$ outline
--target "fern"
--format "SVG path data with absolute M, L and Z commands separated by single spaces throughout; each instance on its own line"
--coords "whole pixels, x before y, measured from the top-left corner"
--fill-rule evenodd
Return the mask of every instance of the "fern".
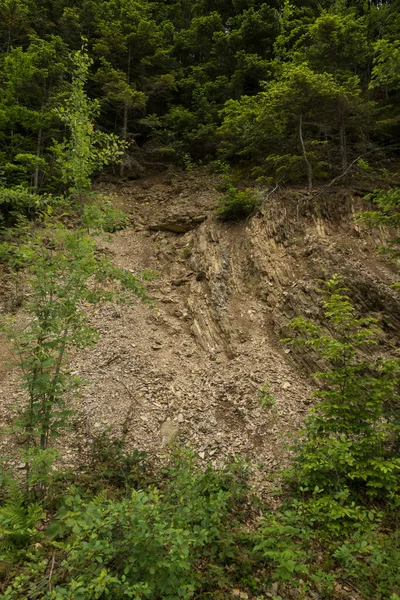
M 108 495 L 107 490 L 102 490 L 97 494 L 96 494 L 92 501 L 95 506 L 100 506 L 104 504 L 108 499 Z
M 17 482 L 3 473 L 2 478 L 3 506 L 0 507 L 0 557 L 5 553 L 8 554 L 27 545 L 34 536 L 38 533 L 35 527 L 38 521 L 42 519 L 45 514 L 41 506 L 37 503 L 26 504 L 24 495 Z

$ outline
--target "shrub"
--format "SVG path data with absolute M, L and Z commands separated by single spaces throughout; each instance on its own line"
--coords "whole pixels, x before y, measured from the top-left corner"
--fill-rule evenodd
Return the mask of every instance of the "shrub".
M 106 598 L 117 600 L 125 598 L 161 598 L 172 600 L 178 598 L 192 598 L 196 592 L 207 594 L 214 587 L 225 584 L 224 567 L 244 555 L 243 549 L 239 548 L 235 531 L 237 515 L 236 507 L 247 493 L 247 478 L 241 464 L 233 463 L 218 472 L 210 466 L 202 473 L 193 454 L 179 451 L 165 468 L 159 487 L 150 486 L 146 489 L 131 491 L 128 497 L 121 499 L 110 498 L 104 491 L 93 497 L 86 498 L 73 485 L 63 497 L 58 513 L 48 527 L 45 538 L 36 553 L 37 565 L 31 564 L 33 546 L 25 548 L 24 568 L 21 572 L 17 566 L 3 598 L 18 600 L 29 598 L 45 598 L 56 600 L 67 598 L 91 600 Z M 53 557 L 51 586 L 48 586 L 48 560 L 42 560 L 44 551 Z M 46 581 L 46 588 L 42 589 L 41 581 Z M 247 510 L 242 519 L 248 519 Z
M 14 224 L 20 215 L 28 216 L 33 216 L 43 204 L 43 199 L 41 196 L 31 193 L 29 190 L 22 186 L 16 186 L 12 188 L 0 187 L 0 226 L 4 225 L 9 226 Z
M 120 209 L 114 207 L 110 199 L 106 197 L 98 197 L 94 202 L 85 204 L 83 208 L 82 219 L 82 225 L 89 230 L 91 229 L 95 229 L 109 233 L 113 233 L 119 230 L 126 228 L 129 224 L 129 219 L 126 213 Z
M 269 383 L 265 383 L 260 389 L 257 394 L 256 399 L 260 407 L 266 410 L 273 410 L 276 406 L 276 401 L 274 397 L 270 392 Z
M 371 227 L 383 225 L 395 229 L 399 228 L 400 222 L 400 215 L 399 211 L 400 203 L 400 187 L 393 187 L 387 190 L 383 189 L 377 189 L 365 196 L 365 200 L 372 202 L 376 205 L 376 210 L 363 212 L 360 217 L 361 220 Z M 381 250 L 391 254 L 398 258 L 400 251 L 400 240 L 398 235 L 389 242 L 388 246 Z
M 321 388 L 315 394 L 321 401 L 312 411 L 306 423 L 306 439 L 300 443 L 296 453 L 293 475 L 297 484 L 311 492 L 317 486 L 327 493 L 350 489 L 356 499 L 366 494 L 371 497 L 385 499 L 392 495 L 397 496 L 399 490 L 400 460 L 393 451 L 399 441 L 400 427 L 398 404 L 398 389 L 400 382 L 400 363 L 394 360 L 374 360 L 370 358 L 370 347 L 377 343 L 377 323 L 375 319 L 357 316 L 339 276 L 335 275 L 325 285 L 323 292 L 323 306 L 329 329 L 325 329 L 300 316 L 292 321 L 291 326 L 298 335 L 297 342 L 315 351 L 328 365 L 325 371 L 316 373 Z
M 150 469 L 146 454 L 137 450 L 128 450 L 125 445 L 124 439 L 110 439 L 108 431 L 100 433 L 94 440 L 91 451 L 91 461 L 89 477 L 92 483 L 101 489 L 107 484 L 123 490 L 126 492 L 134 488 L 141 487 L 145 483 L 149 476 Z
M 225 194 L 220 200 L 218 205 L 216 208 L 216 213 L 221 220 L 230 221 L 241 220 L 246 218 L 251 215 L 260 203 L 260 199 L 249 188 L 244 191 L 241 191 L 233 185 L 229 185 Z

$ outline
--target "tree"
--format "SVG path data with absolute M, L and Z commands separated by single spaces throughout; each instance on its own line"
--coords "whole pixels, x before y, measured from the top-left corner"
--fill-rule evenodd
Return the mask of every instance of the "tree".
M 97 83 L 101 85 L 101 92 L 104 96 L 103 109 L 113 106 L 121 127 L 121 136 L 123 140 L 133 138 L 139 128 L 137 121 L 144 115 L 147 105 L 152 113 L 163 105 L 175 86 L 174 61 L 170 58 L 172 31 L 171 24 L 165 23 L 158 24 L 152 17 L 148 2 L 123 0 L 118 2 L 111 0 L 100 5 L 95 17 L 96 40 L 93 46 L 94 55 L 100 58 L 101 66 L 95 77 Z M 136 117 L 135 124 L 131 122 L 132 115 Z M 121 176 L 123 173 L 123 164 L 121 164 Z
M 128 138 L 128 120 L 129 114 L 133 108 L 142 113 L 146 107 L 147 99 L 147 95 L 143 92 L 137 91 L 136 84 L 131 82 L 130 63 L 131 59 L 128 60 L 128 71 L 126 74 L 122 71 L 113 68 L 110 63 L 103 59 L 101 68 L 96 72 L 96 79 L 102 82 L 103 89 L 107 101 L 123 105 L 123 120 L 121 134 L 122 139 L 125 140 Z
M 52 112 L 56 97 L 60 90 L 67 68 L 67 48 L 59 36 L 53 36 L 46 40 L 41 39 L 35 35 L 31 35 L 29 45 L 25 51 L 20 47 L 14 48 L 4 57 L 3 68 L 3 85 L 0 95 L 0 104 L 3 116 L 0 126 L 1 138 L 7 149 L 3 157 L 4 170 L 10 183 L 19 183 L 27 180 L 36 192 L 39 188 L 41 171 L 46 172 L 48 165 L 47 158 L 48 142 L 56 126 L 56 120 Z
M 301 317 L 295 318 L 290 325 L 297 335 L 296 342 L 311 349 L 327 363 L 327 368 L 315 374 L 321 388 L 315 394 L 320 400 L 307 421 L 304 441 L 299 444 L 293 474 L 298 483 L 307 491 L 312 493 L 316 486 L 326 495 L 332 490 L 352 490 L 353 494 L 361 496 L 365 493 L 370 497 L 383 499 L 398 494 L 400 487 L 400 461 L 396 452 L 400 438 L 399 400 L 400 364 L 397 360 L 371 358 L 371 349 L 377 342 L 377 321 L 372 318 L 358 317 L 339 276 L 335 275 L 325 283 L 323 293 L 323 306 L 328 329 Z
M 369 73 L 369 66 L 373 51 L 371 43 L 367 37 L 367 27 L 364 19 L 356 17 L 353 11 L 340 11 L 332 9 L 328 11 L 324 11 L 307 29 L 303 37 L 295 46 L 295 50 L 303 55 L 313 69 L 332 73 L 337 80 L 346 75 L 357 75 L 365 81 Z
M 325 149 L 327 145 L 326 132 L 332 132 L 332 123 L 337 123 L 340 134 L 339 150 L 341 157 L 341 168 L 345 170 L 347 163 L 347 153 L 345 131 L 345 126 L 353 108 L 357 107 L 360 101 L 359 81 L 356 76 L 349 77 L 342 83 L 338 83 L 332 74 L 314 72 L 307 63 L 285 63 L 278 67 L 279 76 L 265 86 L 265 91 L 252 98 L 243 98 L 239 101 L 229 101 L 224 108 L 224 121 L 220 129 L 223 146 L 228 155 L 243 155 L 261 162 L 263 158 L 275 163 L 275 172 L 278 177 L 290 172 L 290 168 L 297 168 L 302 161 L 307 176 L 308 188 L 312 190 L 314 167 L 323 163 Z M 297 147 L 298 153 L 294 152 Z
M 115 134 L 107 134 L 96 129 L 93 121 L 100 111 L 99 102 L 88 98 L 84 89 L 88 76 L 89 67 L 93 62 L 83 50 L 75 52 L 73 56 L 74 70 L 70 93 L 62 106 L 55 110 L 58 117 L 68 128 L 70 132 L 70 138 L 60 143 L 54 141 L 54 147 L 60 168 L 63 182 L 67 185 L 71 194 L 81 200 L 90 188 L 92 175 L 106 165 L 112 162 L 118 162 L 123 153 L 124 145 Z
M 143 298 L 147 297 L 144 288 L 134 275 L 112 266 L 107 260 L 98 259 L 96 255 L 96 243 L 82 230 L 71 231 L 59 225 L 45 228 L 43 233 L 35 235 L 30 243 L 16 248 L 15 252 L 28 262 L 29 282 L 31 291 L 26 309 L 30 317 L 29 324 L 24 329 L 14 326 L 8 332 L 15 352 L 16 362 L 21 369 L 23 387 L 26 391 L 26 403 L 14 425 L 25 435 L 24 449 L 27 472 L 27 481 L 29 485 L 31 464 L 48 449 L 50 443 L 61 431 L 69 426 L 70 409 L 68 403 L 69 398 L 82 384 L 81 379 L 71 374 L 66 363 L 68 351 L 73 348 L 82 348 L 92 345 L 97 337 L 97 331 L 88 325 L 83 306 L 88 303 L 110 300 L 115 296 L 104 282 L 118 279 L 122 285 L 122 289 Z
M 396 40 L 392 42 L 387 39 L 380 39 L 374 46 L 375 53 L 374 64 L 370 85 L 371 89 L 383 87 L 388 95 L 391 90 L 397 91 L 400 87 L 400 42 Z
M 26 34 L 29 28 L 30 22 L 31 5 L 29 1 L 25 0 L 0 0 L 0 34 L 1 46 L 7 55 L 17 42 L 20 42 Z

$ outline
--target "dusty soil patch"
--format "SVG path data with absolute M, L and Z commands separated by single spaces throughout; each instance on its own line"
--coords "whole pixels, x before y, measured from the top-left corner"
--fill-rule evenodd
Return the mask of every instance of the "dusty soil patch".
M 284 194 L 269 200 L 253 218 L 242 224 L 222 224 L 215 219 L 213 208 L 219 195 L 213 178 L 208 176 L 185 177 L 163 175 L 118 186 L 102 185 L 102 191 L 116 194 L 115 203 L 127 211 L 132 221 L 130 227 L 98 243 L 101 249 L 109 254 L 117 265 L 135 272 L 150 270 L 159 272 L 159 276 L 147 285 L 155 307 L 136 301 L 131 305 L 106 305 L 90 308 L 90 321 L 100 332 L 100 339 L 95 348 L 76 353 L 71 359 L 71 368 L 90 382 L 73 402 L 77 412 L 73 431 L 62 442 L 64 463 L 73 465 L 77 455 L 85 458 L 93 436 L 111 425 L 115 436 L 125 435 L 130 445 L 158 457 L 163 455 L 168 440 L 194 446 L 202 460 L 220 464 L 230 455 L 247 456 L 260 464 L 259 477 L 264 480 L 287 461 L 287 445 L 292 434 L 298 430 L 310 405 L 309 395 L 313 385 L 307 373 L 315 364 L 313 357 L 295 355 L 279 343 L 289 319 L 296 314 L 305 314 L 321 320 L 316 280 L 336 272 L 342 273 L 360 310 L 379 317 L 384 329 L 381 351 L 396 354 L 400 315 L 400 304 L 390 284 L 398 278 L 394 266 L 376 256 L 377 234 L 363 230 L 350 219 L 360 202 L 349 193 L 329 200 L 340 203 L 341 210 L 327 211 L 318 218 L 292 194 Z M 0 381 L 3 421 L 7 420 L 5 406 L 21 397 L 15 372 L 3 372 Z M 260 387 L 267 382 L 276 401 L 275 410 L 262 410 L 255 398 Z

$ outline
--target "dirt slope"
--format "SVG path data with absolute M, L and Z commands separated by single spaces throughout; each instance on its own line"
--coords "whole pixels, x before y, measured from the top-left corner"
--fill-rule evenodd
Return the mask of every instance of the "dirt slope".
M 374 253 L 381 240 L 378 232 L 365 232 L 351 220 L 360 203 L 350 192 L 333 192 L 319 204 L 317 219 L 313 203 L 305 196 L 291 190 L 267 199 L 261 210 L 244 224 L 224 224 L 216 220 L 212 209 L 219 195 L 213 178 L 205 175 L 187 176 L 164 175 L 121 185 L 103 185 L 101 191 L 116 194 L 115 202 L 130 214 L 132 226 L 99 243 L 102 251 L 110 255 L 117 264 L 132 271 L 157 270 L 160 276 L 148 285 L 155 309 L 136 301 L 133 306 L 107 305 L 91 308 L 90 319 L 102 336 L 95 347 L 72 356 L 72 369 L 91 382 L 74 402 L 77 412 L 74 430 L 63 442 L 65 463 L 72 464 L 77 451 L 84 457 L 92 436 L 111 425 L 116 436 L 124 434 L 131 445 L 160 456 L 170 440 L 193 445 L 201 458 L 219 464 L 230 454 L 248 456 L 262 464 L 259 477 L 264 477 L 285 462 L 287 440 L 300 426 L 310 405 L 309 395 L 313 384 L 307 373 L 314 364 L 312 357 L 298 357 L 278 342 L 290 317 L 301 313 L 321 320 L 316 279 L 338 272 L 342 273 L 360 311 L 380 317 L 383 329 L 380 352 L 396 354 L 400 317 L 400 304 L 390 284 L 398 278 L 392 265 Z M 0 381 L 4 423 L 9 420 L 3 406 L 19 398 L 16 373 L 3 368 Z M 255 398 L 260 387 L 267 382 L 277 405 L 272 411 L 261 408 Z

